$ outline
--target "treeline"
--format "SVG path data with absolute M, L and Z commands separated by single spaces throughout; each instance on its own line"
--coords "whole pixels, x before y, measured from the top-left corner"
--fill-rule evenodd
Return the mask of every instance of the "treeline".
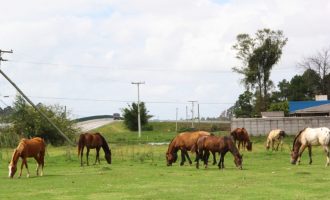
M 12 107 L 8 107 L 2 110 L 0 114 L 2 124 L 3 123 L 10 123 L 10 125 L 1 128 L 0 133 L 0 146 L 16 146 L 20 138 L 29 138 L 38 136 L 44 138 L 46 142 L 54 145 L 61 145 L 65 143 L 65 140 L 52 125 L 37 112 L 33 107 L 26 103 L 22 96 L 17 96 L 15 101 Z M 68 113 L 66 111 L 64 107 L 57 105 L 47 106 L 40 103 L 36 106 L 51 119 L 66 135 L 66 136 L 72 140 L 75 138 L 75 134 L 78 130 L 74 125 L 75 122 L 67 117 Z
M 289 112 L 288 101 L 297 101 L 314 100 L 316 95 L 326 95 L 330 98 L 330 47 L 319 51 L 314 55 L 304 58 L 295 66 L 303 71 L 302 75 L 296 75 L 290 80 L 283 79 L 276 87 L 270 77 L 274 65 L 278 63 L 282 54 L 282 49 L 286 44 L 288 40 L 279 29 L 277 32 L 269 29 L 257 30 L 253 37 L 248 34 L 238 34 L 236 43 L 233 47 L 237 52 L 236 57 L 241 61 L 241 65 L 233 68 L 233 71 L 243 75 L 241 82 L 245 86 L 245 91 L 239 95 L 238 99 L 232 107 L 222 113 L 220 117 L 260 117 L 262 111 L 283 111 L 287 116 Z

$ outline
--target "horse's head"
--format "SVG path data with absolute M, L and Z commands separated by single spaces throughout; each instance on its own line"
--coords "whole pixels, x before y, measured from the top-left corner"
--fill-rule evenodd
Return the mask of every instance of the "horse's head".
M 248 151 L 252 151 L 252 143 L 253 142 L 249 141 L 248 140 L 247 145 L 246 147 Z
M 15 166 L 13 163 L 10 163 L 8 167 L 9 169 L 9 178 L 13 178 L 17 170 L 16 164 Z
M 110 154 L 106 154 L 105 157 L 106 160 L 108 164 L 111 164 L 111 152 Z
M 294 164 L 292 165 L 296 164 L 297 160 L 299 156 L 298 151 L 292 150 L 291 153 L 291 164 Z
M 174 153 L 167 152 L 166 154 L 167 166 L 171 166 L 173 162 L 174 163 L 175 163 L 177 159 L 177 155 L 178 154 Z
M 242 169 L 243 155 L 237 154 L 234 158 L 234 162 L 237 168 L 238 167 L 241 171 Z
M 281 130 L 279 134 L 281 137 L 285 137 L 286 135 L 285 131 Z

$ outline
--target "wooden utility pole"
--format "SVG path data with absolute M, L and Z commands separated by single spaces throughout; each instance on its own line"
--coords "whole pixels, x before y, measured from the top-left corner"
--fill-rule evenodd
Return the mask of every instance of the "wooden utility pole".
M 0 72 L 11 84 L 23 97 L 24 99 L 30 103 L 33 108 L 53 126 L 60 134 L 63 137 L 70 143 L 68 144 L 74 145 L 74 143 L 58 128 L 42 111 L 27 97 L 13 81 L 0 69 Z M 8 61 L 4 59 L 2 57 L 2 53 L 13 53 L 13 51 L 4 51 L 0 50 L 0 64 L 1 66 L 1 61 Z

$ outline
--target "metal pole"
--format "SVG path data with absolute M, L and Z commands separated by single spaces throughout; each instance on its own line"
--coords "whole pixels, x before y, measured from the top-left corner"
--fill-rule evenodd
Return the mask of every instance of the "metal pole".
M 198 108 L 198 125 L 200 131 L 200 113 L 199 104 L 197 104 Z
M 194 128 L 194 103 L 198 101 L 187 101 L 192 103 L 192 107 L 191 111 L 192 115 L 191 120 L 192 118 L 192 128 Z
M 140 139 L 141 135 L 141 124 L 140 109 L 140 101 L 139 88 L 140 84 L 145 84 L 145 82 L 132 82 L 132 84 L 136 84 L 137 85 L 138 93 L 138 136 Z
M 178 108 L 176 108 L 176 132 L 178 132 Z

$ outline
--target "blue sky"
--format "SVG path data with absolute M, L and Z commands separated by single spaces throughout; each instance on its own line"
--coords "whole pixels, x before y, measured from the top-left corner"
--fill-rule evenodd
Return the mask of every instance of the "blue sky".
M 244 90 L 240 82 L 241 76 L 232 72 L 231 68 L 239 64 L 232 46 L 235 42 L 236 35 L 242 33 L 254 34 L 258 29 L 267 28 L 282 30 L 289 40 L 283 51 L 283 55 L 280 61 L 274 68 L 271 78 L 276 83 L 284 78 L 289 79 L 303 70 L 297 68 L 297 64 L 303 57 L 315 54 L 319 50 L 330 46 L 329 27 L 324 24 L 330 24 L 330 3 L 324 0 L 310 1 L 295 0 L 291 1 L 271 1 L 251 0 L 247 1 L 189 0 L 170 1 L 161 0 L 157 1 L 147 0 L 136 1 L 124 0 L 101 0 L 96 2 L 87 0 L 57 1 L 46 1 L 34 0 L 26 2 L 14 0 L 0 2 L 4 8 L 0 14 L 0 49 L 14 49 L 13 55 L 4 55 L 10 61 L 2 64 L 2 68 L 34 102 L 65 105 L 71 112 L 73 118 L 101 114 L 111 114 L 119 111 L 129 103 L 137 99 L 137 88 L 131 81 L 146 81 L 145 85 L 141 86 L 141 100 L 147 102 L 147 107 L 152 115 L 159 119 L 175 119 L 175 109 L 179 107 L 179 118 L 185 118 L 185 106 L 191 107 L 190 100 L 197 100 L 200 104 L 201 116 L 215 117 L 233 104 Z M 2 98 L 0 106 L 11 105 L 16 93 L 6 80 L 0 77 L 0 96 L 9 95 L 9 98 Z

